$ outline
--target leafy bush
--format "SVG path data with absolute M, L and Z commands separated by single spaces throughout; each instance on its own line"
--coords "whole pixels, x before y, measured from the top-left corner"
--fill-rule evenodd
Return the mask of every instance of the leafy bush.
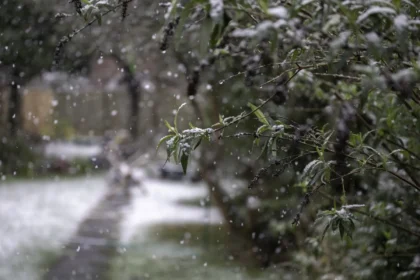
M 283 187 L 291 197 L 299 193 L 301 200 L 292 216 L 288 210 L 287 219 L 306 234 L 297 231 L 293 258 L 305 277 L 374 279 L 419 279 L 420 256 L 418 252 L 420 235 L 419 211 L 420 173 L 419 119 L 420 109 L 420 95 L 418 84 L 420 77 L 420 17 L 419 1 L 383 0 L 379 1 L 337 0 L 320 1 L 216 0 L 173 1 L 166 5 L 166 26 L 162 28 L 161 50 L 176 57 L 186 66 L 187 94 L 200 120 L 184 131 L 177 126 L 177 116 L 173 125 L 167 124 L 170 133 L 159 142 L 166 143 L 168 154 L 186 170 L 189 156 L 205 140 L 226 142 L 225 158 L 218 163 L 219 168 L 227 167 L 232 161 L 229 156 L 234 153 L 248 159 L 235 164 L 246 162 L 256 168 L 264 160 L 266 165 L 255 173 L 247 189 L 240 190 L 242 197 L 258 196 L 261 201 L 256 207 L 263 213 L 258 218 L 264 234 L 269 229 L 283 239 L 285 228 L 282 219 L 272 213 L 293 206 L 278 197 Z M 115 8 L 125 6 L 130 2 L 111 3 L 112 8 L 103 5 L 103 1 L 89 1 L 87 5 L 77 10 L 89 20 L 96 21 Z M 277 187 L 270 189 L 274 180 L 286 172 L 293 173 L 290 180 L 279 179 Z M 208 83 L 213 92 L 206 95 L 200 84 Z M 249 152 L 261 145 L 260 158 Z M 313 211 L 321 210 L 316 223 Z M 242 198 L 240 207 L 247 208 Z

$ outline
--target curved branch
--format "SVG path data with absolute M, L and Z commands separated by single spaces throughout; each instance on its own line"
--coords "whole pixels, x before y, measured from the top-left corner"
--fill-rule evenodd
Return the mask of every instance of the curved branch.
M 88 27 L 92 25 L 97 21 L 98 21 L 98 17 L 96 17 L 90 21 L 83 26 L 79 28 L 74 30 L 69 34 L 62 37 L 56 47 L 54 55 L 53 63 L 53 67 L 56 67 L 58 64 L 59 58 L 62 50 L 65 45 L 72 40 L 74 36 L 75 36 L 84 30 Z M 134 0 L 126 0 L 121 3 L 116 5 L 108 10 L 102 13 L 101 14 L 99 18 L 105 16 L 119 8 Z

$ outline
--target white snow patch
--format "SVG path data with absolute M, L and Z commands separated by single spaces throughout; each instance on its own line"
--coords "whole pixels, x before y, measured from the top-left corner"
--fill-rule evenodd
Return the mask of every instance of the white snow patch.
M 396 13 L 394 9 L 387 7 L 374 6 L 374 7 L 369 8 L 369 9 L 358 17 L 357 22 L 358 23 L 360 23 L 367 19 L 370 16 L 374 14 L 384 14 L 382 15 L 394 14 Z
M 42 253 L 54 251 L 58 252 L 77 228 L 78 224 L 82 221 L 89 211 L 105 193 L 105 182 L 103 178 L 95 177 L 66 180 L 47 180 L 6 182 L 0 185 L 0 220 L 2 224 L 0 228 L 0 279 L 12 279 L 17 280 L 38 279 L 42 278 L 39 270 L 42 260 Z
M 288 18 L 288 13 L 287 9 L 282 6 L 277 6 L 279 7 L 276 7 L 268 9 L 268 13 L 271 15 L 275 16 L 279 18 Z
M 215 20 L 219 20 L 222 18 L 224 6 L 223 0 L 210 0 L 211 9 L 210 14 L 211 18 Z
M 57 157 L 63 159 L 86 158 L 94 157 L 99 155 L 102 151 L 102 147 L 99 145 L 81 145 L 72 143 L 62 142 L 54 142 L 48 143 L 45 147 L 45 155 L 48 157 Z
M 408 26 L 409 24 L 407 15 L 401 14 L 396 17 L 395 16 L 394 23 L 395 27 L 397 31 L 401 31 L 405 30 Z
M 217 208 L 213 207 L 211 209 L 195 206 L 187 206 L 177 203 L 181 200 L 206 198 L 208 191 L 204 184 L 197 185 L 193 185 L 186 182 L 170 182 L 148 179 L 143 181 L 143 185 L 147 190 L 146 196 L 138 192 L 133 192 L 132 202 L 130 206 L 125 209 L 126 213 L 125 218 L 122 224 L 122 233 L 121 240 L 122 244 L 129 244 L 133 237 L 143 236 L 146 238 L 146 234 L 148 227 L 158 224 L 164 224 L 195 223 L 200 224 L 205 223 L 218 224 L 223 221 L 222 216 Z M 139 232 L 146 232 L 140 235 Z

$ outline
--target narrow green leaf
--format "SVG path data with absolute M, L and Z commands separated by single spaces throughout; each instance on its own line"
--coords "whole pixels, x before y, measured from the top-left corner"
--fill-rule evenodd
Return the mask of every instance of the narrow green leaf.
M 193 149 L 194 151 L 197 147 L 198 149 L 198 146 L 201 144 L 202 138 L 201 136 L 199 139 L 198 137 L 198 142 L 196 139 L 196 142 L 194 146 L 193 145 Z
M 277 140 L 278 139 L 274 138 L 273 143 L 271 149 L 272 155 L 273 157 L 277 157 Z
M 267 148 L 267 157 L 271 156 L 270 155 L 270 153 L 272 153 L 273 142 L 274 138 L 272 137 L 270 137 L 268 141 Z
M 354 229 L 352 225 L 354 225 L 351 220 L 352 219 L 347 219 L 349 220 L 343 221 L 343 227 L 346 235 L 351 239 L 352 239 L 352 235 L 354 231 Z
M 211 18 L 207 17 L 203 22 L 201 26 L 200 35 L 200 49 L 199 47 L 200 52 L 200 56 L 203 58 L 207 56 L 207 54 L 209 46 L 210 38 L 213 28 L 213 22 Z
M 258 146 L 259 146 L 260 140 L 260 138 L 255 138 L 257 139 L 254 139 L 251 151 L 251 154 L 253 152 L 255 147 Z
M 176 147 L 179 141 L 179 136 L 174 136 L 168 140 L 167 141 L 167 159 L 168 161 L 176 149 Z
M 268 147 L 268 145 L 269 141 L 266 141 L 264 146 L 263 147 L 263 148 L 260 155 L 259 154 L 258 159 L 262 157 L 267 149 Z
M 156 152 L 158 150 L 162 143 L 168 140 L 173 137 L 175 136 L 171 134 L 172 135 L 167 135 L 163 137 L 160 139 L 156 148 Z
M 181 40 L 181 35 L 185 26 L 186 21 L 188 18 L 195 4 L 196 4 L 195 1 L 189 1 L 184 7 L 180 15 L 180 19 L 175 31 L 175 37 L 174 35 L 175 41 L 175 46 L 176 50 L 178 50 Z
M 257 117 L 260 122 L 264 124 L 269 125 L 269 123 L 264 114 L 262 113 L 260 109 L 259 109 L 254 105 L 252 103 L 248 103 L 248 105 Z
M 220 24 L 216 24 L 213 29 L 211 34 L 209 44 L 210 42 L 210 48 L 215 48 L 220 36 L 221 32 L 221 26 Z
M 265 124 L 261 126 L 257 129 L 256 134 L 259 136 L 260 135 L 269 129 L 270 127 L 271 126 Z
M 270 43 L 271 43 L 270 48 L 270 52 L 271 56 L 274 60 L 273 64 L 274 63 L 277 63 L 278 59 L 278 44 L 279 46 L 278 37 L 278 33 L 276 32 L 272 32 Z
M 172 18 L 172 16 L 176 13 L 177 7 L 177 2 L 179 1 L 175 0 L 172 0 L 171 6 L 170 17 L 168 18 Z
M 339 216 L 334 216 L 336 217 L 332 218 L 331 223 L 331 227 L 333 232 L 335 232 L 337 229 L 339 224 L 339 220 L 341 220 L 337 217 Z
M 261 9 L 264 13 L 267 13 L 268 11 L 268 0 L 258 0 L 258 3 Z
M 179 159 L 180 149 L 179 141 L 177 141 L 174 146 L 173 154 L 176 165 L 177 164 L 179 163 Z
M 169 131 L 175 133 L 176 135 L 177 132 L 174 127 L 171 126 L 168 121 L 164 120 L 164 122 Z
M 321 241 L 323 241 L 324 238 L 331 224 L 332 223 L 328 223 L 325 228 L 324 227 L 323 233 L 321 237 Z
M 345 233 L 345 230 L 343 225 L 341 221 L 339 224 L 339 231 L 341 239 L 342 240 Z
M 175 115 L 174 122 L 175 131 L 178 132 L 178 128 L 177 123 L 178 116 L 180 109 L 186 105 L 186 103 L 182 103 L 184 104 L 181 104 L 177 111 Z
M 97 20 L 99 25 L 101 26 L 102 24 L 102 18 L 101 14 L 96 14 L 95 16 Z
M 181 159 L 181 163 L 183 170 L 184 174 L 186 174 L 188 163 L 188 155 L 187 155 L 184 153 L 182 153 Z
M 219 123 L 222 124 L 223 124 L 224 120 L 223 121 L 223 116 L 219 114 Z
M 333 130 L 326 138 L 322 146 L 321 152 L 322 150 L 322 157 L 324 154 L 324 152 L 329 142 L 328 142 L 330 138 L 333 134 Z

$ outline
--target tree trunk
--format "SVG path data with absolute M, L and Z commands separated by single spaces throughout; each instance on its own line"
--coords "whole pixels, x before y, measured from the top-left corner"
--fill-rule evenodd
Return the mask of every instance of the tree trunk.
M 16 136 L 18 130 L 21 124 L 21 97 L 19 93 L 18 86 L 18 78 L 19 80 L 18 71 L 14 69 L 12 76 L 12 80 L 10 84 L 10 90 L 8 106 L 8 119 L 10 135 L 12 136 Z
M 133 73 L 129 72 L 130 73 L 126 73 L 126 81 L 128 84 L 128 88 L 131 101 L 131 113 L 129 123 L 131 130 L 130 130 L 133 138 L 138 138 L 139 114 L 140 88 L 140 84 L 136 79 Z
M 141 84 L 139 80 L 135 77 L 135 73 L 130 69 L 129 64 L 125 61 L 119 56 L 113 53 L 112 56 L 120 66 L 124 72 L 123 82 L 126 83 L 130 99 L 130 106 L 129 127 L 131 135 L 134 139 L 138 137 L 139 123 L 139 112 L 140 114 L 139 106 L 141 91 Z

